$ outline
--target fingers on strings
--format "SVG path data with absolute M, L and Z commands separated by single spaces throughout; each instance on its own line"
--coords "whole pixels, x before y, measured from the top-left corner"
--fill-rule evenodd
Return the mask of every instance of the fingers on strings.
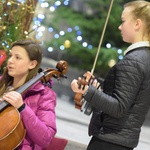
M 93 78 L 91 77 L 88 82 L 85 76 L 82 77 L 79 77 L 77 82 L 78 86 L 78 88 L 84 90 L 86 85 L 88 85 L 90 82 L 90 84 L 98 89 L 100 88 L 101 84 L 98 80 L 99 79 Z
M 78 86 L 78 88 L 84 90 L 86 85 L 88 85 L 88 81 L 87 81 L 85 76 L 81 77 L 83 78 L 79 77 L 77 82 Z

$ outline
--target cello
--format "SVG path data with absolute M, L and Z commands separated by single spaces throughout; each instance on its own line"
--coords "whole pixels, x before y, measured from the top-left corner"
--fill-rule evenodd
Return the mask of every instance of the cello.
M 93 66 L 90 73 L 85 73 L 83 76 L 82 82 L 78 81 L 79 88 L 82 84 L 84 86 L 88 84 L 89 84 L 90 80 L 93 79 L 94 79 L 93 73 L 94 73 L 95 68 L 98 57 L 102 43 L 103 39 L 107 24 L 108 24 L 108 21 L 110 14 L 113 4 L 114 0 L 111 0 L 107 15 L 104 25 L 102 32 L 102 33 L 99 43 L 97 51 L 93 65 Z M 89 102 L 86 102 L 83 97 L 81 93 L 75 93 L 74 99 L 75 103 L 75 108 L 76 108 L 82 111 L 84 114 L 89 115 L 92 113 L 92 107 Z M 100 85 L 101 83 L 103 81 L 100 81 Z M 86 81 L 83 81 L 84 80 Z
M 15 149 L 20 145 L 24 138 L 26 133 L 23 123 L 20 118 L 20 114 L 17 109 L 16 109 L 12 106 L 6 101 L 5 100 L 1 102 L 0 103 L 0 150 L 13 150 Z M 68 69 L 68 65 L 66 61 L 61 60 L 61 61 L 58 62 L 56 66 L 56 69 L 50 68 L 45 69 L 47 70 L 42 71 L 42 68 L 38 74 L 23 85 L 16 90 L 18 93 L 23 94 L 35 83 L 40 80 L 43 84 L 47 84 L 49 87 L 50 83 L 49 82 L 52 77 L 57 79 L 62 78 L 67 78 L 66 75 L 65 75 Z

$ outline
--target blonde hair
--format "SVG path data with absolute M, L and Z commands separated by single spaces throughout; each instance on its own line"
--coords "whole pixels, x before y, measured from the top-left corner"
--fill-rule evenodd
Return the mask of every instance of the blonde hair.
M 124 5 L 124 8 L 129 7 L 133 8 L 132 9 L 132 10 L 131 12 L 135 20 L 136 19 L 140 19 L 144 21 L 145 22 L 145 26 L 144 35 L 145 33 L 148 37 L 149 43 L 150 41 L 150 2 L 142 0 L 134 0 L 136 1 L 129 2 Z

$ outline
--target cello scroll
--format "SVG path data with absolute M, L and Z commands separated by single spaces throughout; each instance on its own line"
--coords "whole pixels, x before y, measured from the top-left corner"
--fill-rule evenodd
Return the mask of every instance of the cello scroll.
M 55 79 L 63 78 L 67 78 L 66 75 L 66 73 L 68 69 L 68 63 L 66 61 L 62 60 L 58 62 L 56 66 L 56 69 L 52 68 L 48 68 L 43 71 L 44 75 L 41 79 L 41 82 L 46 83 L 52 78 L 57 78 Z

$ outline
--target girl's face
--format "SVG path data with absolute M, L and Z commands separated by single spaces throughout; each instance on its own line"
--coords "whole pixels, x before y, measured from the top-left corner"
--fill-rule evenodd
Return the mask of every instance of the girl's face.
M 10 54 L 10 56 L 8 60 L 7 66 L 8 70 L 8 74 L 13 77 L 17 79 L 24 79 L 22 78 L 26 79 L 27 76 L 30 69 L 33 69 L 36 65 L 36 61 L 34 60 L 32 61 L 30 60 L 26 51 L 23 47 L 19 46 L 15 46 L 11 49 Z
M 135 41 L 135 29 L 136 21 L 137 20 L 133 19 L 133 15 L 131 13 L 132 8 L 131 7 L 127 7 L 123 10 L 121 18 L 122 19 L 122 23 L 119 27 L 119 29 L 121 32 L 122 37 L 124 42 L 130 43 L 134 43 Z

